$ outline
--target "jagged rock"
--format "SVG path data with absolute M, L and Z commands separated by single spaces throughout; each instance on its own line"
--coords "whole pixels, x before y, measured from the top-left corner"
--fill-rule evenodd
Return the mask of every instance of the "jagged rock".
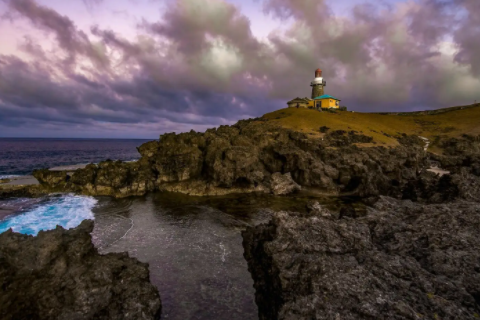
M 26 185 L 28 186 L 22 185 L 0 185 L 0 199 L 14 198 L 25 197 L 37 197 L 46 195 L 49 192 L 43 188 L 39 185 Z
M 33 173 L 34 177 L 42 184 L 51 185 L 58 185 L 67 182 L 67 173 L 63 171 L 51 171 L 47 169 L 43 169 L 39 170 L 34 170 Z
M 40 231 L 36 237 L 24 235 L 8 231 L 0 234 L 0 319 L 63 319 L 67 320 L 82 319 L 160 319 L 161 303 L 158 291 L 149 281 L 148 265 L 140 262 L 124 253 L 99 254 L 92 244 L 90 234 L 93 229 L 93 221 L 86 220 L 75 229 L 65 230 L 59 226 L 54 230 L 44 232 Z
M 443 156 L 429 155 L 424 151 L 424 141 L 416 136 L 399 135 L 400 145 L 392 148 L 378 147 L 359 147 L 354 143 L 366 143 L 372 138 L 357 132 L 337 130 L 326 133 L 323 138 L 312 138 L 301 132 L 280 127 L 271 122 L 253 119 L 241 121 L 232 126 L 222 126 L 216 129 L 210 129 L 203 133 L 192 132 L 177 134 L 171 133 L 162 135 L 159 141 L 149 142 L 137 148 L 142 156 L 139 161 L 131 163 L 107 161 L 75 171 L 70 178 L 64 173 L 50 172 L 46 170 L 36 171 L 35 175 L 46 190 L 55 191 L 69 191 L 92 195 L 106 195 L 121 197 L 144 194 L 150 191 L 162 190 L 181 192 L 194 195 L 222 195 L 230 193 L 266 192 L 273 193 L 271 176 L 278 172 L 289 172 L 293 180 L 302 187 L 318 189 L 333 195 L 346 194 L 367 198 L 382 195 L 416 200 L 441 199 L 443 194 L 439 179 L 421 176 L 429 166 L 429 156 L 443 165 L 451 164 L 446 169 L 460 176 L 452 180 L 461 190 L 454 197 L 472 199 L 475 194 L 464 188 L 470 183 L 476 184 L 475 179 L 463 179 L 459 168 L 467 168 L 468 173 L 479 177 L 480 165 L 477 140 L 468 138 L 457 139 L 446 146 L 449 151 L 463 150 L 458 156 L 448 155 Z
M 340 220 L 342 218 L 348 217 L 349 218 L 357 218 L 358 216 L 358 215 L 355 208 L 351 205 L 346 205 L 348 206 L 343 206 L 340 210 L 339 216 Z
M 271 177 L 271 182 L 272 190 L 273 194 L 278 195 L 285 195 L 301 190 L 301 188 L 292 178 L 291 173 L 282 174 L 278 172 L 274 173 Z
M 480 315 L 480 239 L 477 234 L 480 227 L 480 204 L 467 202 L 433 205 L 427 205 L 381 197 L 374 207 L 369 209 L 367 215 L 356 219 L 331 219 L 320 216 L 283 212 L 275 213 L 270 223 L 248 228 L 243 234 L 244 254 L 253 278 L 260 319 L 455 319 L 474 319 Z
M 323 206 L 317 201 L 311 201 L 307 203 L 307 211 L 310 215 L 319 216 L 326 218 L 338 218 L 338 215 L 332 212 Z

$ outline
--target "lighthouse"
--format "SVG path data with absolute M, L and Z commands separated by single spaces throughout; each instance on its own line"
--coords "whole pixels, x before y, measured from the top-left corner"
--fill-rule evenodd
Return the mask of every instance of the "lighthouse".
M 326 86 L 326 82 L 322 77 L 322 70 L 318 68 L 315 72 L 315 79 L 311 82 L 312 92 L 311 99 L 324 95 L 324 87 Z
M 341 100 L 329 95 L 325 95 L 324 88 L 326 85 L 326 81 L 322 77 L 322 70 L 318 69 L 315 72 L 315 79 L 311 83 L 312 91 L 311 98 L 300 98 L 298 97 L 292 100 L 287 102 L 288 107 L 302 108 L 315 109 L 321 111 L 321 110 L 334 109 L 346 110 L 346 107 L 340 108 L 340 102 Z

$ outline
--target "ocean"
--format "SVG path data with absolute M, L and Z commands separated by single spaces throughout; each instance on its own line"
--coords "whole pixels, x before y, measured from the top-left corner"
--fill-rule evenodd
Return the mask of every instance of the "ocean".
M 245 208 L 235 204 L 235 198 L 220 199 L 199 198 L 169 194 L 155 193 L 142 197 L 132 197 L 125 199 L 118 199 L 58 193 L 36 198 L 18 198 L 0 199 L 0 233 L 12 228 L 15 232 L 36 236 L 41 230 L 50 230 L 59 225 L 67 229 L 77 227 L 85 218 L 96 221 L 91 240 L 100 253 L 126 252 L 143 262 L 149 263 L 151 281 L 160 291 L 163 306 L 162 319 L 180 320 L 185 319 L 257 319 L 257 309 L 255 305 L 253 283 L 243 256 L 241 230 L 252 221 Z M 149 140 L 81 139 L 24 139 L 0 138 L 0 178 L 31 174 L 36 169 L 94 163 L 109 159 L 114 160 L 133 161 L 141 158 L 136 148 Z M 241 214 L 229 211 L 238 208 Z M 250 203 L 242 199 L 241 203 Z
M 38 169 L 69 165 L 96 163 L 108 159 L 115 160 L 130 161 L 139 159 L 140 155 L 136 148 L 149 140 L 125 139 L 74 139 L 14 138 L 0 138 L 0 178 L 8 178 L 9 176 L 26 175 L 31 174 L 33 170 Z

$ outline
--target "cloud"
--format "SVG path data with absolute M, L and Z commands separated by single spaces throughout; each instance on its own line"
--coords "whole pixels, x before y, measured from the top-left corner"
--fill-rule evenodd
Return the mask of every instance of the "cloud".
M 470 67 L 472 73 L 475 77 L 480 78 L 480 47 L 478 44 L 478 39 L 480 39 L 480 2 L 473 0 L 458 0 L 463 6 L 466 11 L 466 18 L 462 19 L 457 30 L 454 32 L 454 39 L 460 48 L 458 52 L 455 56 L 455 61 L 462 64 Z
M 394 6 L 363 3 L 352 6 L 350 15 L 336 16 L 325 1 L 311 0 L 264 0 L 264 12 L 276 18 L 284 27 L 273 31 L 265 41 L 252 35 L 249 18 L 238 7 L 224 0 L 178 0 L 169 2 L 158 21 L 140 20 L 135 38 L 128 38 L 117 31 L 94 24 L 89 30 L 81 30 L 72 19 L 32 0 L 5 0 L 14 24 L 24 20 L 56 41 L 48 46 L 34 32 L 18 45 L 29 59 L 0 54 L 0 131 L 18 132 L 11 128 L 27 125 L 53 132 L 62 126 L 74 135 L 92 128 L 91 132 L 118 136 L 114 129 L 131 131 L 132 135 L 149 136 L 157 132 L 203 129 L 221 124 L 230 124 L 241 118 L 258 116 L 285 106 L 285 102 L 293 97 L 310 95 L 309 84 L 317 67 L 321 67 L 327 80 L 327 92 L 338 97 L 351 109 L 362 111 L 414 110 L 444 107 L 473 102 L 477 97 L 480 85 L 480 54 L 476 39 L 480 38 L 480 4 L 475 0 L 425 0 L 402 2 Z M 101 1 L 89 1 L 86 5 L 93 6 Z
M 99 5 L 105 1 L 103 0 L 82 0 L 85 5 L 86 6 L 88 10 L 92 10 L 94 7 Z
M 59 47 L 68 54 L 68 58 L 63 62 L 71 63 L 75 63 L 77 55 L 84 55 L 92 61 L 97 66 L 104 66 L 107 62 L 106 58 L 90 40 L 85 32 L 78 30 L 73 21 L 67 17 L 61 15 L 54 10 L 45 6 L 40 5 L 33 0 L 11 0 L 7 2 L 12 14 L 16 14 L 27 19 L 37 28 L 45 31 L 54 34 Z

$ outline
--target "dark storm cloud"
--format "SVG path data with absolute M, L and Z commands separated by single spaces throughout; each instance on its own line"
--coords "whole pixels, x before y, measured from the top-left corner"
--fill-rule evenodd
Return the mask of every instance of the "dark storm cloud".
M 462 19 L 459 25 L 459 27 L 454 34 L 454 38 L 460 49 L 454 60 L 470 67 L 473 74 L 478 78 L 480 78 L 480 47 L 479 43 L 480 35 L 480 1 L 474 0 L 458 0 L 463 5 L 467 12 L 467 17 Z
M 104 66 L 108 61 L 106 57 L 102 55 L 100 51 L 96 50 L 86 34 L 82 31 L 77 29 L 73 21 L 67 17 L 61 15 L 54 10 L 50 8 L 40 5 L 33 0 L 5 0 L 10 8 L 12 13 L 26 18 L 37 28 L 54 34 L 60 48 L 69 54 L 69 58 L 64 62 L 74 63 L 77 54 L 81 54 L 86 56 L 94 62 L 97 66 Z
M 480 35 L 480 3 L 475 0 L 425 0 L 404 3 L 398 7 L 364 4 L 355 5 L 348 16 L 339 17 L 333 14 L 326 1 L 310 0 L 264 0 L 265 12 L 280 20 L 287 27 L 271 32 L 266 43 L 252 35 L 249 19 L 236 7 L 222 0 L 171 0 L 159 22 L 142 21 L 138 28 L 140 35 L 137 39 L 128 39 L 115 31 L 92 26 L 88 32 L 79 30 L 71 19 L 31 0 L 7 0 L 11 17 L 28 21 L 37 28 L 55 36 L 57 47 L 46 56 L 39 40 L 32 35 L 21 44 L 20 49 L 32 57 L 28 62 L 13 56 L 0 56 L 0 126 L 30 125 L 61 127 L 90 128 L 101 126 L 105 132 L 129 129 L 144 134 L 162 131 L 180 131 L 230 123 L 241 118 L 259 115 L 285 106 L 285 101 L 298 96 L 310 96 L 309 84 L 315 68 L 321 67 L 328 82 L 327 92 L 342 99 L 350 109 L 371 111 L 388 110 L 408 110 L 444 107 L 460 103 L 472 103 L 480 89 L 480 46 L 476 43 Z M 100 1 L 87 1 L 90 8 Z
M 295 22 L 288 34 L 272 35 L 271 39 L 275 44 L 276 54 L 287 56 L 292 65 L 302 69 L 306 68 L 304 61 L 315 61 L 326 70 L 325 76 L 329 82 L 327 89 L 342 98 L 351 106 L 366 110 L 384 110 L 444 107 L 457 102 L 458 96 L 454 94 L 449 97 L 441 92 L 451 92 L 452 83 L 444 80 L 456 81 L 460 78 L 473 84 L 472 74 L 462 72 L 454 62 L 451 56 L 446 56 L 441 46 L 448 42 L 452 31 L 458 26 L 454 12 L 466 7 L 470 15 L 475 14 L 478 18 L 479 8 L 464 1 L 438 1 L 430 0 L 415 2 L 409 2 L 396 9 L 365 4 L 360 4 L 353 7 L 351 17 L 347 19 L 333 16 L 324 6 L 324 2 L 305 0 L 296 1 L 288 0 L 270 0 L 266 2 L 266 10 L 280 18 L 295 17 Z M 462 92 L 462 103 L 471 103 L 477 93 L 471 88 Z M 470 54 L 474 53 L 476 46 L 472 43 L 463 57 L 470 63 Z M 278 88 L 277 95 L 282 93 L 287 85 L 277 81 Z M 305 38 L 301 43 L 291 42 L 294 38 Z M 303 45 L 308 48 L 307 52 L 298 49 Z M 469 36 L 465 37 L 470 41 L 475 41 Z

